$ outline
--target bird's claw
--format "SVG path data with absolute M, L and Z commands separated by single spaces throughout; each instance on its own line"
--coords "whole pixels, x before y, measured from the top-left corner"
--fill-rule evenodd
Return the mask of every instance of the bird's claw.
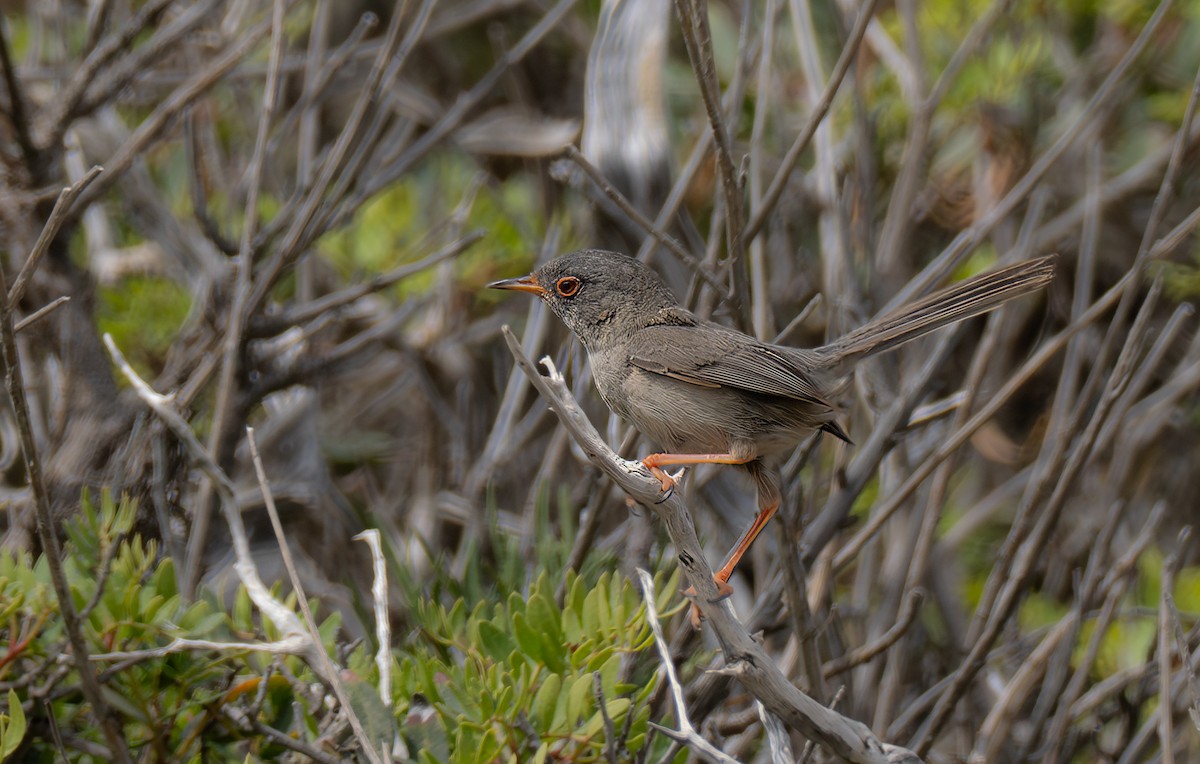
M 714 583 L 717 588 L 718 593 L 716 598 L 711 602 L 719 602 L 731 596 L 733 592 L 733 588 L 728 582 L 714 576 Z M 691 586 L 683 592 L 684 597 L 694 598 L 698 595 L 694 586 Z
M 656 505 L 664 503 L 673 496 L 675 489 L 675 484 L 672 480 L 669 485 L 664 483 L 663 490 L 659 497 L 655 502 Z
M 676 480 L 666 472 L 660 468 L 651 464 L 647 464 L 643 460 L 642 465 L 649 470 L 652 475 L 660 481 L 661 489 L 660 497 L 655 502 L 655 504 L 661 504 L 671 498 L 675 490 Z
M 714 582 L 718 591 L 717 597 L 710 601 L 714 604 L 723 600 L 732 595 L 733 591 L 733 587 L 726 581 L 714 576 Z M 698 630 L 705 617 L 697 604 L 693 601 L 690 611 L 689 620 L 693 628 Z M 694 586 L 691 586 L 682 593 L 686 598 L 693 599 L 697 597 L 697 593 Z

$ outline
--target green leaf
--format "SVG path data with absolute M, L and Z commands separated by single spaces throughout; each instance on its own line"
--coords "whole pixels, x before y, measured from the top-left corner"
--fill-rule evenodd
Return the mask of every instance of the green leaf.
M 571 571 L 569 574 L 571 581 L 568 595 L 565 601 L 564 609 L 579 613 L 583 611 L 584 604 L 587 591 L 587 586 L 582 578 Z
M 567 698 L 566 715 L 568 727 L 576 725 L 581 717 L 590 710 L 592 695 L 592 676 L 584 675 L 575 680 L 570 689 Z
M 479 742 L 474 761 L 479 762 L 491 762 L 498 756 L 502 748 L 502 743 L 497 736 L 490 731 L 486 731 L 480 737 Z
M 656 609 L 661 613 L 666 611 L 669 607 L 678 587 L 681 572 L 681 568 L 676 566 L 669 577 L 666 582 L 658 586 L 656 590 Z
M 526 657 L 540 663 L 546 663 L 545 645 L 540 635 L 532 626 L 524 615 L 516 612 L 512 617 L 513 630 L 522 652 Z
M 563 637 L 561 625 L 561 616 L 550 602 L 540 592 L 530 596 L 526 606 L 526 613 L 531 627 L 548 638 L 552 644 L 559 645 L 563 644 Z
M 489 621 L 481 621 L 478 626 L 479 630 L 480 646 L 485 654 L 498 661 L 504 661 L 516 648 L 516 644 L 510 635 L 499 628 Z
M 545 732 L 551 731 L 562 685 L 562 679 L 560 675 L 552 673 L 545 677 L 535 696 L 531 705 L 531 715 L 539 730 Z
M 351 705 L 361 722 L 368 739 L 375 742 L 391 742 L 395 735 L 397 727 L 394 717 L 391 712 L 383 703 L 378 694 L 378 690 L 369 683 L 360 679 L 350 679 L 344 683 Z
M 615 698 L 606 702 L 605 707 L 610 718 L 615 722 L 621 719 L 631 706 L 631 701 L 627 698 Z M 603 717 L 598 710 L 589 720 L 583 731 L 585 737 L 595 737 L 603 731 Z
M 612 697 L 617 693 L 617 689 L 616 685 L 619 674 L 620 662 L 620 655 L 614 653 L 599 669 L 602 681 L 602 687 L 605 697 Z
M 252 611 L 252 604 L 247 591 L 244 586 L 239 586 L 235 598 L 233 610 L 233 623 L 235 628 L 252 633 L 253 632 Z
M 583 637 L 583 625 L 580 616 L 580 612 L 569 606 L 564 610 L 563 617 L 563 626 L 566 643 L 572 645 L 578 645 Z
M 23 711 L 20 700 L 14 690 L 9 689 L 8 698 L 8 716 L 0 715 L 0 758 L 6 758 L 17 749 L 25 736 L 26 728 L 26 718 Z
M 582 606 L 579 611 L 581 615 L 583 633 L 588 636 L 596 635 L 600 629 L 600 611 L 599 598 L 596 593 L 598 590 L 594 589 L 586 593 Z
M 0 607 L 0 621 L 7 621 L 11 615 L 18 611 L 24 604 L 26 599 L 25 592 L 19 590 L 12 593 L 11 598 Z

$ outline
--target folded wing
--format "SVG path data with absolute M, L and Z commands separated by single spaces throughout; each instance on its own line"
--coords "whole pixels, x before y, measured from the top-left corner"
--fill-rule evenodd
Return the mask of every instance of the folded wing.
M 759 342 L 714 323 L 705 322 L 694 326 L 665 325 L 648 327 L 638 331 L 629 346 L 629 363 L 642 370 L 701 386 L 734 388 L 772 396 L 794 399 L 832 408 L 800 359 L 786 349 Z M 703 337 L 703 343 L 695 342 L 698 337 Z

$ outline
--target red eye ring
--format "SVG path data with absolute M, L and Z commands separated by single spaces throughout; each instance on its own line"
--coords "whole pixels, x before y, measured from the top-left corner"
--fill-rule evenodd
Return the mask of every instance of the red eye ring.
M 578 278 L 571 276 L 566 276 L 557 280 L 555 287 L 558 294 L 563 297 L 569 298 L 575 295 L 579 290 L 581 283 Z

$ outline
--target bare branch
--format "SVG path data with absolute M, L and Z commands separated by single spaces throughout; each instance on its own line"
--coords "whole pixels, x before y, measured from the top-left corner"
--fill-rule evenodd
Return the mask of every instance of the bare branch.
M 63 189 L 58 198 L 43 230 L 8 292 L 7 299 L 10 305 L 15 307 L 21 300 L 33 274 L 59 232 L 79 198 L 104 169 L 94 165 L 87 173 L 71 186 Z
M 369 737 L 350 701 L 350 696 L 337 667 L 324 648 L 318 626 L 309 606 L 307 597 L 282 526 L 254 435 L 253 428 L 246 427 L 247 439 L 256 474 L 273 531 L 291 584 L 295 593 L 309 641 L 303 654 L 310 660 L 315 659 L 321 663 L 320 673 L 333 689 L 349 721 L 361 748 L 372 764 L 384 764 L 377 747 L 380 742 Z M 282 9 L 281 0 L 275 0 L 276 9 Z
M 83 693 L 91 705 L 115 759 L 121 763 L 131 760 L 120 724 L 110 711 L 96 676 L 88 662 L 88 648 L 63 565 L 63 554 L 44 479 L 42 462 L 32 424 L 21 363 L 17 348 L 13 316 L 16 306 L 13 295 L 19 296 L 38 261 L 55 238 L 83 190 L 97 175 L 93 172 L 62 192 L 22 270 L 25 279 L 15 283 L 11 292 L 0 268 L 0 341 L 6 373 L 5 382 L 15 418 L 36 515 L 36 529 L 62 615 L 74 662 L 81 679 Z

